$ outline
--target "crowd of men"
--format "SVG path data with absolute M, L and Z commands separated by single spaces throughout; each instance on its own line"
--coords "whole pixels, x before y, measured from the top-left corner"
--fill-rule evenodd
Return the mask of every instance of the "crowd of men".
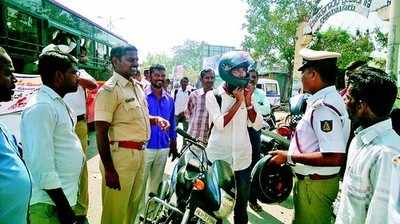
M 145 71 L 145 80 L 138 73 L 138 50 L 133 46 L 121 46 L 111 49 L 112 76 L 99 90 L 95 99 L 94 119 L 98 151 L 101 159 L 100 168 L 102 176 L 102 207 L 101 224 L 130 224 L 137 223 L 148 193 L 155 193 L 164 175 L 164 171 L 169 155 L 173 160 L 178 156 L 176 127 L 180 122 L 189 134 L 207 144 L 206 152 L 210 161 L 221 160 L 227 161 L 234 171 L 237 192 L 234 213 L 234 224 L 248 223 L 247 205 L 257 212 L 263 210 L 251 190 L 251 170 L 260 158 L 260 140 L 263 116 L 270 113 L 270 106 L 264 93 L 256 87 L 258 74 L 248 53 L 244 52 L 231 52 L 224 55 L 219 64 L 219 74 L 225 83 L 218 87 L 214 87 L 215 72 L 211 69 L 205 69 L 200 72 L 201 88 L 195 90 L 189 87 L 187 77 L 182 78 L 178 89 L 170 91 L 166 88 L 166 70 L 163 65 L 155 64 Z M 296 177 L 293 193 L 294 209 L 294 223 L 400 223 L 400 136 L 394 131 L 390 117 L 397 94 L 396 82 L 381 70 L 363 65 L 348 74 L 348 84 L 342 98 L 334 85 L 336 77 L 338 53 L 303 49 L 300 53 L 305 63 L 299 68 L 304 91 L 312 95 L 307 102 L 307 109 L 292 138 L 289 150 L 277 150 L 269 153 L 273 156 L 271 162 L 275 165 L 290 164 Z M 38 68 L 43 85 L 32 98 L 22 114 L 20 129 L 22 146 L 4 125 L 0 125 L 0 223 L 62 224 L 85 223 L 88 204 L 86 159 L 87 135 L 78 137 L 85 127 L 85 112 L 71 106 L 78 99 L 66 100 L 67 95 L 94 88 L 88 79 L 80 76 L 76 58 L 58 48 L 52 48 L 39 55 Z M 0 48 L 0 101 L 11 101 L 16 82 L 12 61 L 4 49 Z M 339 182 L 342 178 L 342 185 L 336 215 L 333 210 L 333 205 L 339 191 Z M 343 179 L 340 174 L 341 166 L 346 166 Z M 352 132 L 354 137 L 349 139 Z

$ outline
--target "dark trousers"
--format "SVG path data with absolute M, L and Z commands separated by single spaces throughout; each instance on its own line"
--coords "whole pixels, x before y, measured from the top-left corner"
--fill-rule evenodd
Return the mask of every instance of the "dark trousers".
M 261 138 L 261 130 L 257 131 L 253 128 L 248 128 L 248 132 L 249 134 L 250 140 L 252 147 L 252 162 L 250 166 L 250 172 L 254 167 L 256 163 L 260 160 L 261 154 L 260 156 Z M 251 187 L 250 189 L 249 202 L 253 204 L 255 204 L 257 201 L 256 192 L 253 191 L 254 187 Z
M 236 181 L 236 185 L 237 195 L 236 202 L 234 210 L 234 224 L 244 224 L 248 223 L 247 207 L 248 203 L 249 196 L 250 190 L 250 184 L 249 184 L 251 177 L 251 171 L 250 167 L 243 170 L 237 171 L 234 172 Z

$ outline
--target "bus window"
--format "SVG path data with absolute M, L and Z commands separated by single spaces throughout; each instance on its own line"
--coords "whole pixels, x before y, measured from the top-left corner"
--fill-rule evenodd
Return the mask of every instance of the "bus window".
M 76 46 L 77 44 L 79 39 L 78 37 L 74 35 L 61 30 L 55 27 L 51 27 L 47 30 L 50 32 L 48 32 L 50 43 L 54 44 L 55 45 L 66 45 L 71 47 L 72 48 L 73 47 L 73 48 L 70 53 L 72 55 L 76 57 L 78 56 L 77 53 L 76 47 L 73 46 Z
M 29 49 L 35 49 L 37 45 L 41 42 L 39 32 L 40 31 L 39 24 L 39 20 L 26 14 L 9 7 L 7 9 L 7 21 L 8 37 L 18 42 L 26 42 L 32 45 Z
M 107 53 L 107 46 L 101 43 L 96 42 L 95 53 L 96 57 L 100 63 L 104 63 L 104 60 L 106 60 L 108 56 L 107 55 L 108 51 Z
M 80 63 L 86 64 L 90 64 L 93 60 L 94 54 L 93 42 L 91 39 L 85 38 L 81 38 L 80 47 Z M 85 57 L 87 58 L 84 58 Z

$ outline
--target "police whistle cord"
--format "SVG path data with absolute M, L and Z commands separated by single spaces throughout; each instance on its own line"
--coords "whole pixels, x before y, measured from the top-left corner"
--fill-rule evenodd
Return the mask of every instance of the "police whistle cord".
M 267 130 L 261 130 L 262 134 L 269 137 L 274 139 L 279 145 L 283 147 L 282 150 L 288 150 L 290 142 L 289 140 L 282 136 L 271 131 Z

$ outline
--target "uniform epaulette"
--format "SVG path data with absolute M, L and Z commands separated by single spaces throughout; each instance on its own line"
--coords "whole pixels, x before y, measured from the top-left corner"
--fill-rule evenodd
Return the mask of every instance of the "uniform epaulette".
M 321 108 L 320 107 L 325 105 L 324 102 L 324 100 L 322 99 L 318 99 L 320 100 L 316 100 L 312 105 L 312 108 L 315 109 Z
M 102 88 L 107 91 L 112 91 L 116 84 L 117 83 L 113 80 L 109 80 L 103 84 Z

